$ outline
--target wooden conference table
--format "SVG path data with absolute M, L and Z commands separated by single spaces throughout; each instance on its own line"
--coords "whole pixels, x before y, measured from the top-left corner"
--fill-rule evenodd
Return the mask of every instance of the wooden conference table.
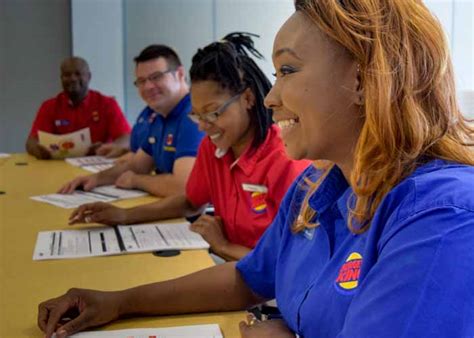
M 15 154 L 8 158 L 0 158 L 0 337 L 44 337 L 37 326 L 37 309 L 40 302 L 60 295 L 72 287 L 106 290 L 116 290 L 181 276 L 213 265 L 213 262 L 205 250 L 186 251 L 175 257 L 156 257 L 150 253 L 68 260 L 33 261 L 32 257 L 38 231 L 61 229 L 67 229 L 67 218 L 71 210 L 61 208 L 31 200 L 30 196 L 53 193 L 65 182 L 78 175 L 83 175 L 87 173 L 62 161 L 40 161 L 24 154 Z M 141 318 L 121 320 L 101 328 L 109 330 L 131 328 L 146 328 L 218 323 L 225 337 L 239 337 L 238 323 L 245 318 L 245 312 L 228 312 L 203 314 Z M 117 202 L 118 206 L 131 206 L 152 201 L 152 196 L 138 199 Z

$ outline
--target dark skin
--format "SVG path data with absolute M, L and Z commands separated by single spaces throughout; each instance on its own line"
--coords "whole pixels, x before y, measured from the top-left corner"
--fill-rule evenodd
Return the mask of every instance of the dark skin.
M 61 73 L 60 77 L 63 90 L 67 93 L 73 105 L 77 106 L 83 101 L 87 94 L 91 77 L 91 75 L 88 64 L 83 58 L 73 57 L 64 60 L 61 65 L 60 69 Z M 51 159 L 51 153 L 43 146 L 39 143 L 37 138 L 33 137 L 29 137 L 27 140 L 26 145 L 27 152 L 39 159 Z M 94 153 L 95 149 L 91 149 L 91 153 Z M 95 145 L 96 149 L 101 145 Z
M 170 196 L 159 201 L 129 209 L 118 208 L 110 204 L 102 203 L 84 204 L 72 213 L 69 224 L 84 223 L 100 223 L 109 225 L 126 224 L 134 224 L 170 218 L 181 217 L 197 213 L 202 206 L 193 206 L 183 193 L 179 195 Z M 213 140 L 217 146 L 224 148 L 231 148 L 236 158 L 240 156 L 252 139 L 254 131 L 250 126 L 248 111 L 254 103 L 254 95 L 248 89 L 240 98 L 227 108 L 215 123 L 200 122 L 199 126 L 208 136 L 221 135 Z M 225 234 L 223 220 L 218 216 L 203 215 L 191 225 L 190 229 L 199 234 L 209 243 L 213 252 L 227 260 L 236 260 L 241 258 L 249 252 L 250 248 L 237 244 L 229 242 Z M 199 81 L 192 84 L 192 98 L 193 110 L 196 114 L 201 115 L 214 111 L 233 95 L 222 88 L 219 84 L 213 81 Z M 83 185 L 85 190 L 97 184 L 98 180 L 93 176 Z
M 61 65 L 60 70 L 60 78 L 63 90 L 68 96 L 73 106 L 78 106 L 84 100 L 87 95 L 91 78 L 91 74 L 87 63 L 84 59 L 77 57 L 72 57 L 64 60 Z M 104 145 L 101 143 L 96 143 L 91 146 L 87 155 L 103 155 L 109 157 L 116 157 L 121 155 L 128 151 L 129 138 L 128 134 L 117 139 L 112 143 Z M 36 137 L 28 137 L 26 144 L 27 152 L 39 159 L 50 159 L 52 156 L 48 149 L 41 145 Z
M 290 17 L 277 34 L 274 45 L 273 61 L 277 74 L 277 80 L 265 101 L 266 106 L 274 110 L 273 120 L 283 124 L 282 137 L 286 144 L 286 151 L 293 159 L 327 159 L 337 164 L 347 178 L 351 176 L 353 149 L 359 135 L 362 122 L 359 111 L 360 98 L 362 94 L 358 88 L 357 67 L 356 62 L 325 37 L 310 20 L 297 12 Z M 70 310 L 79 310 L 80 315 L 57 330 L 59 337 L 109 322 L 125 315 L 152 315 L 220 311 L 242 309 L 264 301 L 249 288 L 232 262 L 220 265 L 174 280 L 146 285 L 114 293 L 85 290 L 74 290 L 72 299 L 70 292 L 41 304 L 38 317 L 39 325 L 49 338 L 64 314 Z M 295 336 L 284 322 L 272 320 L 254 324 L 242 322 L 239 328 L 243 338 L 260 337 L 284 338 Z M 294 121 L 289 127 L 282 123 L 290 119 Z M 220 136 L 216 141 L 222 142 L 226 139 Z M 215 135 L 218 130 L 214 129 L 208 133 Z
M 65 59 L 61 65 L 61 73 L 60 77 L 63 90 L 67 93 L 69 98 L 74 106 L 79 105 L 86 96 L 88 91 L 91 75 L 87 62 L 81 58 L 75 57 Z

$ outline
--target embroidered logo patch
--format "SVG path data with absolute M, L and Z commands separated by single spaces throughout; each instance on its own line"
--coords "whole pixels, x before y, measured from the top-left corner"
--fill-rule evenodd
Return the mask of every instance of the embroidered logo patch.
M 357 288 L 359 279 L 360 272 L 360 268 L 362 263 L 362 256 L 357 252 L 352 252 L 341 267 L 338 274 L 337 278 L 335 282 L 335 286 L 336 290 L 341 292 L 346 293 L 353 290 Z
M 165 144 L 168 146 L 172 145 L 173 141 L 173 134 L 168 134 L 166 140 Z
M 155 112 L 153 112 L 150 116 L 148 120 L 148 121 L 150 124 L 153 123 L 158 114 Z
M 259 214 L 263 213 L 265 212 L 267 207 L 266 202 L 266 193 L 258 192 L 257 191 L 251 193 L 251 207 L 253 211 Z

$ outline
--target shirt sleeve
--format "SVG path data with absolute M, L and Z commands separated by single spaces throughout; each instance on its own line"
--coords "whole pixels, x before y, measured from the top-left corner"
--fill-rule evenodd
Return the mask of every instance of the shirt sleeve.
M 198 152 L 197 157 L 186 185 L 186 194 L 187 198 L 195 207 L 199 207 L 211 202 L 211 194 L 209 190 L 208 177 L 210 173 L 210 168 L 207 168 L 207 164 L 210 148 L 207 140 L 203 140 L 199 148 Z
M 49 101 L 45 101 L 47 102 L 43 102 L 39 109 L 33 122 L 31 130 L 29 136 L 31 137 L 38 138 L 38 131 L 42 131 L 50 133 L 54 133 L 54 123 L 52 115 L 53 111 L 53 107 Z
M 292 236 L 291 231 L 291 224 L 296 216 L 294 212 L 298 212 L 301 201 L 301 192 L 300 185 L 303 179 L 312 168 L 308 168 L 291 186 L 283 199 L 281 206 L 275 218 L 258 242 L 254 249 L 237 263 L 237 268 L 247 285 L 254 292 L 267 299 L 275 298 L 276 269 L 279 253 L 289 235 Z
M 188 156 L 195 157 L 197 154 L 198 148 L 205 134 L 199 130 L 197 125 L 193 122 L 186 116 L 184 116 L 181 121 L 179 128 L 179 132 L 176 145 L 176 150 L 175 159 Z
M 108 120 L 110 121 L 108 134 L 111 141 L 115 140 L 120 137 L 124 135 L 130 134 L 131 130 L 130 126 L 117 102 L 114 98 L 109 98 L 106 102 L 106 106 L 105 108 L 108 113 Z
M 147 136 L 145 130 L 148 129 L 149 123 L 148 121 L 143 121 L 140 123 L 141 119 L 145 120 L 147 108 L 146 108 L 142 110 L 142 111 L 136 119 L 135 123 L 132 128 L 130 140 L 130 148 L 132 152 L 137 152 L 140 147 Z
M 474 211 L 450 206 L 444 206 L 423 211 L 397 222 L 396 229 L 379 241 L 378 248 L 379 255 L 375 264 L 365 277 L 348 310 L 344 326 L 338 337 L 474 337 Z

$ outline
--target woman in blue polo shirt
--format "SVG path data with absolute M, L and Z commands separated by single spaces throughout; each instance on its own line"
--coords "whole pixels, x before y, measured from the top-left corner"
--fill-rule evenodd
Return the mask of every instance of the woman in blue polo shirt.
M 474 174 L 473 131 L 457 108 L 454 81 L 447 44 L 439 24 L 419 0 L 339 1 L 295 0 L 296 11 L 281 28 L 275 40 L 273 56 L 277 80 L 265 103 L 274 110 L 274 117 L 283 128 L 282 134 L 289 153 L 296 158 L 324 159 L 305 171 L 286 195 L 276 219 L 251 253 L 236 264 L 228 263 L 177 279 L 112 293 L 75 289 L 60 297 L 43 303 L 39 311 L 39 326 L 48 334 L 52 332 L 59 318 L 70 309 L 79 310 L 79 316 L 59 329 L 59 333 L 71 333 L 130 314 L 154 315 L 242 309 L 275 296 L 284 320 L 240 323 L 243 337 L 365 337 L 474 337 Z

